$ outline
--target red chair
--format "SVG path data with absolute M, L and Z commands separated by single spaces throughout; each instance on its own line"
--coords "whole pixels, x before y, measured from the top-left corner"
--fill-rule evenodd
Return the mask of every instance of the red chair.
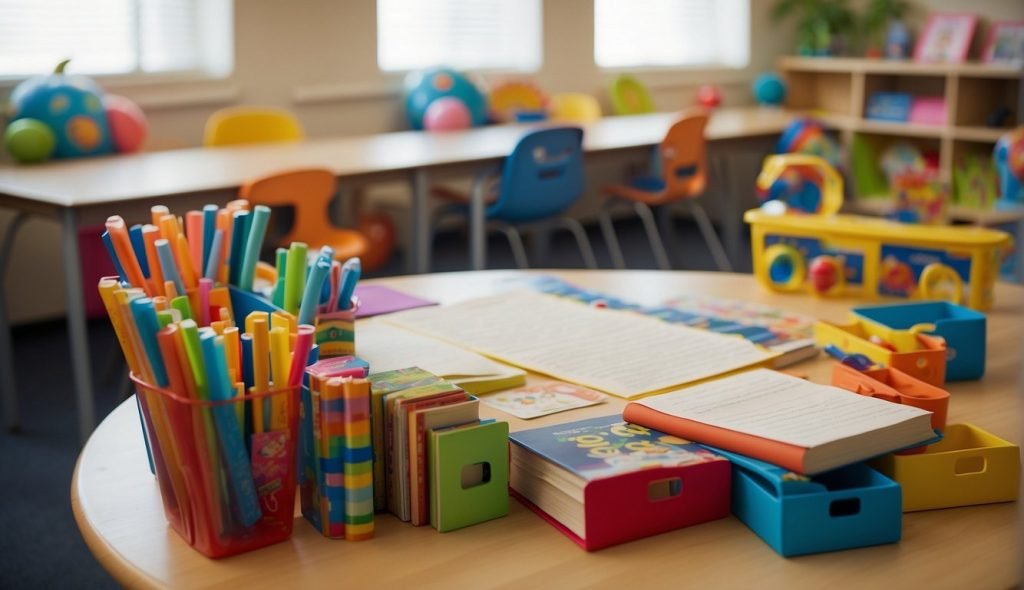
M 659 221 L 666 232 L 671 232 L 672 206 L 685 202 L 691 211 L 719 269 L 725 271 L 731 270 L 731 265 L 723 247 L 704 209 L 696 200 L 704 191 L 707 181 L 707 153 L 704 132 L 708 119 L 706 114 L 690 114 L 674 123 L 658 147 L 661 176 L 636 176 L 626 184 L 617 184 L 603 187 L 603 191 L 610 196 L 604 204 L 600 218 L 603 233 L 615 268 L 626 268 L 611 218 L 612 209 L 621 204 L 630 204 L 641 219 L 659 267 L 663 270 L 671 269 L 669 256 L 658 228 Z

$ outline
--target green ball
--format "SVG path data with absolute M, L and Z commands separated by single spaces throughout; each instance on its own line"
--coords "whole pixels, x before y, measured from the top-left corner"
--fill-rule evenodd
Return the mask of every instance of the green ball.
M 45 161 L 52 155 L 56 146 L 56 137 L 49 127 L 44 123 L 36 119 L 25 118 L 14 121 L 7 126 L 4 135 L 5 144 L 10 154 L 19 162 L 28 163 Z

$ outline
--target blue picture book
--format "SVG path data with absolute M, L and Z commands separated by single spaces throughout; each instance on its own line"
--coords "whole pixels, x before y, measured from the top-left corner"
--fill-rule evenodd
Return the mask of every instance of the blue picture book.
M 912 98 L 909 93 L 887 92 L 874 92 L 869 96 L 866 111 L 866 119 L 896 122 L 905 122 L 909 120 Z

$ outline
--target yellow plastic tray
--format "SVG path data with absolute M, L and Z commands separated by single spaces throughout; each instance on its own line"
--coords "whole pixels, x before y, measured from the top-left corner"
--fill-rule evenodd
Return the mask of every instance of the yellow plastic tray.
M 912 455 L 886 455 L 873 461 L 872 466 L 898 482 L 903 488 L 903 512 L 1012 501 L 1016 500 L 1019 494 L 1020 460 L 1019 447 L 971 424 L 953 424 L 946 427 L 943 441 L 927 447 L 924 453 Z

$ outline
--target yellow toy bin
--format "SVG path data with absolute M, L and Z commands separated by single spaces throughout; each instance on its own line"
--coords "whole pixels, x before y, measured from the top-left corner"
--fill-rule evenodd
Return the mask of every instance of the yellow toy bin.
M 840 325 L 824 321 L 817 321 L 814 326 L 814 337 L 816 346 L 823 348 L 828 345 L 833 345 L 846 354 L 863 354 L 875 363 L 883 366 L 897 369 L 915 378 L 935 386 L 942 387 L 945 382 L 947 348 L 943 338 L 922 334 L 913 334 L 914 345 L 894 350 L 871 341 L 871 337 L 890 335 L 887 327 L 857 319 L 848 324 Z
M 751 227 L 754 274 L 760 283 L 771 290 L 786 292 L 809 292 L 821 295 L 846 295 L 864 298 L 892 297 L 951 301 L 981 311 L 991 306 L 1001 255 L 1012 243 L 1006 232 L 976 227 L 940 227 L 903 224 L 881 219 L 851 215 L 818 215 L 772 214 L 756 208 L 746 212 L 744 218 Z
M 909 455 L 889 454 L 874 460 L 871 465 L 899 483 L 903 490 L 903 511 L 905 512 L 1001 502 L 1016 501 L 1019 492 L 1020 460 L 1019 447 L 971 424 L 953 424 L 946 427 L 943 440 L 927 447 L 924 453 Z

